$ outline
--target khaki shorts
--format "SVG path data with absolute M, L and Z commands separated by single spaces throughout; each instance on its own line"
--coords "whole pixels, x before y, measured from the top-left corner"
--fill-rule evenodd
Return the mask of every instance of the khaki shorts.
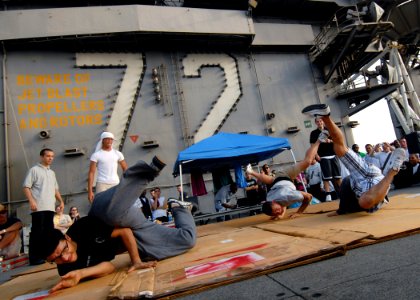
M 113 184 L 99 183 L 100 182 L 96 183 L 95 193 L 99 193 L 107 190 L 114 186 L 118 185 L 117 184 Z
M 276 178 L 279 177 L 288 177 L 293 181 L 300 173 L 304 171 L 299 168 L 298 165 L 294 164 L 278 171 L 276 174 Z

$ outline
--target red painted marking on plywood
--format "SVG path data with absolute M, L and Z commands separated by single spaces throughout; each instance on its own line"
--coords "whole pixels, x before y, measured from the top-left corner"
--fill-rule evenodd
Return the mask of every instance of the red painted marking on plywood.
M 264 247 L 269 244 L 268 243 L 265 243 L 261 244 L 255 245 L 248 247 L 239 249 L 230 251 L 217 254 L 203 258 L 201 258 L 193 261 L 199 261 L 210 258 L 226 255 L 232 254 L 244 251 L 253 251 Z
M 179 281 L 183 279 L 195 277 L 204 275 L 216 272 L 225 270 L 228 276 L 231 271 L 248 264 L 264 259 L 265 258 L 253 252 L 242 254 L 236 256 L 223 259 L 217 261 L 209 262 L 186 268 L 185 271 L 185 275 L 181 277 L 174 280 L 173 282 Z

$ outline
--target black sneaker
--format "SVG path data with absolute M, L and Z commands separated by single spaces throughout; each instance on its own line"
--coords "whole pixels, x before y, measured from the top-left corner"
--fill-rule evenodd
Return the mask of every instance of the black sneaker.
M 191 211 L 193 206 L 194 205 L 190 202 L 182 201 L 177 199 L 171 198 L 169 198 L 168 201 L 168 206 L 171 211 L 174 207 L 180 207 L 185 208 Z
M 155 171 L 160 172 L 166 165 L 159 157 L 155 156 L 154 156 L 151 163 L 150 162 L 150 167 L 152 167 Z
M 320 116 L 329 116 L 330 114 L 330 109 L 328 105 L 324 104 L 313 104 L 315 105 L 310 105 L 306 107 L 302 110 L 302 113 L 310 115 L 315 117 Z

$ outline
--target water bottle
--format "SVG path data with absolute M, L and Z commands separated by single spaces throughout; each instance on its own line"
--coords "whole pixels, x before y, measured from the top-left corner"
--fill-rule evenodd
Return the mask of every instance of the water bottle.
M 171 212 L 168 212 L 168 222 L 172 222 L 173 221 L 173 217 Z

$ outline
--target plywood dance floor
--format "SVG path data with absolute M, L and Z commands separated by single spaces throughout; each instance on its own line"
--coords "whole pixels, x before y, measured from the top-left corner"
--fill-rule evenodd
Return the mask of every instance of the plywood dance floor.
M 148 269 L 126 274 L 129 263 L 128 254 L 119 255 L 115 260 L 118 270 L 112 274 L 102 278 L 82 282 L 78 286 L 58 292 L 47 299 L 109 299 L 113 298 L 126 299 L 134 299 L 142 297 L 169 298 L 236 281 L 344 254 L 349 249 L 409 234 L 420 232 L 420 194 L 403 194 L 391 198 L 390 204 L 374 214 L 361 213 L 332 217 L 326 217 L 327 213 L 335 210 L 338 205 L 337 201 L 310 206 L 301 218 L 270 221 L 266 215 L 260 215 L 207 225 L 198 227 L 198 241 L 195 247 L 183 255 L 160 261 L 155 269 Z M 45 264 L 31 269 L 0 286 L 1 299 L 12 299 L 17 296 L 47 290 L 60 280 L 54 266 Z

